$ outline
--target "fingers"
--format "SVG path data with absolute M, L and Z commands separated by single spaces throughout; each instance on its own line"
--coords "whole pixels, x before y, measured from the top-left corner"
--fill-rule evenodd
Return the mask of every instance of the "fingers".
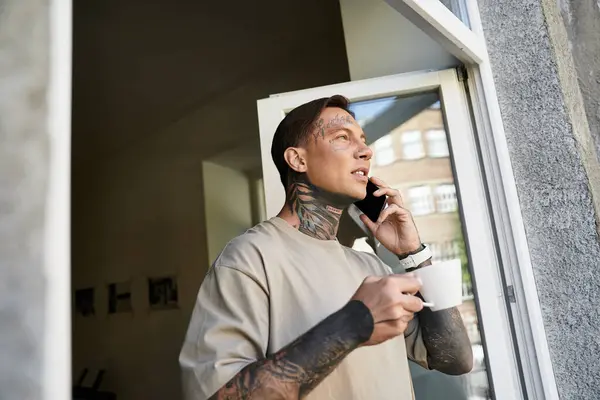
M 383 332 L 388 331 L 392 337 L 404 332 L 407 326 L 414 317 L 414 313 L 408 313 L 397 319 L 380 322 L 377 327 L 377 329 L 382 329 Z
M 396 189 L 390 187 L 378 178 L 374 177 L 370 179 L 380 188 L 372 194 L 376 197 L 384 196 L 384 195 L 388 197 L 386 201 L 387 204 L 396 204 L 403 208 L 404 200 L 400 191 Z
M 404 205 L 404 200 L 400 191 L 392 188 L 380 188 L 372 194 L 376 197 L 387 196 L 386 203 L 387 205 L 395 204 L 401 207 L 405 206 Z
M 400 192 L 396 189 L 395 189 L 388 187 L 380 187 L 380 188 L 376 190 L 373 194 L 375 197 L 379 197 L 385 194 L 386 195 L 392 197 L 399 196 Z
M 391 215 L 396 213 L 399 211 L 399 207 L 397 205 L 393 204 L 383 210 L 379 215 L 376 225 L 380 224 L 384 221 Z
M 403 296 L 400 303 L 405 310 L 414 313 L 421 311 L 423 308 L 423 303 L 421 299 L 415 296 L 409 295 L 403 295 Z
M 374 236 L 377 230 L 378 226 L 378 224 L 370 220 L 365 214 L 361 214 L 359 217 L 360 219 L 371 232 Z
M 417 293 L 420 289 L 422 285 L 421 281 L 413 275 L 405 274 L 396 274 L 394 275 L 390 275 L 384 278 L 386 281 L 385 283 L 389 284 L 394 285 L 396 290 L 401 293 Z
M 397 214 L 401 216 L 409 214 L 408 213 L 408 211 L 404 209 L 400 206 L 396 204 L 391 204 L 381 212 L 376 223 L 376 225 L 378 225 L 382 223 L 391 215 Z
M 385 188 L 389 187 L 384 181 L 377 177 L 372 176 L 370 179 L 374 184 L 381 188 Z

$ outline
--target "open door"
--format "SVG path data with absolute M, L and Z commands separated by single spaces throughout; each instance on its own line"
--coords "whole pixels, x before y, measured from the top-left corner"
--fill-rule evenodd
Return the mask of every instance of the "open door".
M 435 260 L 461 259 L 464 269 L 464 303 L 461 309 L 472 343 L 475 356 L 475 367 L 472 373 L 463 377 L 449 377 L 411 365 L 416 399 L 519 399 L 523 397 L 508 314 L 503 298 L 499 264 L 496 253 L 492 225 L 476 137 L 471 122 L 465 89 L 456 70 L 419 72 L 352 82 L 275 95 L 258 101 L 261 150 L 267 219 L 275 216 L 284 204 L 285 194 L 270 153 L 272 139 L 276 128 L 287 112 L 304 103 L 319 98 L 340 94 L 350 99 L 352 108 L 374 152 L 371 172 L 402 192 L 419 228 L 422 240 L 432 248 Z M 365 233 L 346 225 L 340 227 L 340 235 L 353 231 L 339 242 L 357 249 L 376 252 L 393 268 L 397 268 L 394 257 L 390 257 Z

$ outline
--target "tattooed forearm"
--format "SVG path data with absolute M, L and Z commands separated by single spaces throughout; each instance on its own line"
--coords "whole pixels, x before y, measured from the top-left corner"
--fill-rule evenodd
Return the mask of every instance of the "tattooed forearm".
M 275 399 L 299 399 L 306 395 L 320 383 L 350 352 L 369 339 L 374 328 L 374 322 L 369 310 L 361 301 L 351 301 L 343 308 L 330 316 L 293 342 L 275 354 L 247 366 L 213 396 L 210 400 Z
M 471 344 L 459 310 L 455 307 L 450 309 L 433 312 L 429 308 L 424 308 L 418 315 L 419 324 L 422 331 L 423 339 L 428 355 L 428 365 L 430 369 L 434 369 L 450 375 L 459 375 L 467 373 L 471 371 L 473 367 L 473 357 Z M 431 265 L 431 260 L 427 260 L 417 267 L 418 268 Z
M 473 357 L 471 344 L 459 311 L 455 308 L 434 312 L 425 308 L 420 312 L 418 317 L 428 355 L 428 364 L 430 369 L 434 369 L 447 374 L 454 375 L 459 375 L 467 373 L 471 371 L 473 367 Z

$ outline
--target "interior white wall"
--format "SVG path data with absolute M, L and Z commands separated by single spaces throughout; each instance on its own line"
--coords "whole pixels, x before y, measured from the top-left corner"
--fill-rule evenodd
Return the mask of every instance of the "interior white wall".
M 461 64 L 458 60 L 427 35 L 400 14 L 383 0 L 340 0 L 340 3 L 349 68 L 351 80 L 356 80 L 430 69 L 444 69 Z
M 251 227 L 253 222 L 250 183 L 248 177 L 243 172 L 208 161 L 203 161 L 203 176 L 205 200 L 205 208 L 208 251 L 208 261 L 210 265 L 229 241 Z

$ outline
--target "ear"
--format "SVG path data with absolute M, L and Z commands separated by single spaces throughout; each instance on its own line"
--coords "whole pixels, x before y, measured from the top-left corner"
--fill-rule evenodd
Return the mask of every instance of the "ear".
M 300 148 L 291 147 L 286 149 L 284 153 L 284 158 L 291 169 L 299 173 L 303 173 L 306 172 L 307 168 L 304 149 Z

